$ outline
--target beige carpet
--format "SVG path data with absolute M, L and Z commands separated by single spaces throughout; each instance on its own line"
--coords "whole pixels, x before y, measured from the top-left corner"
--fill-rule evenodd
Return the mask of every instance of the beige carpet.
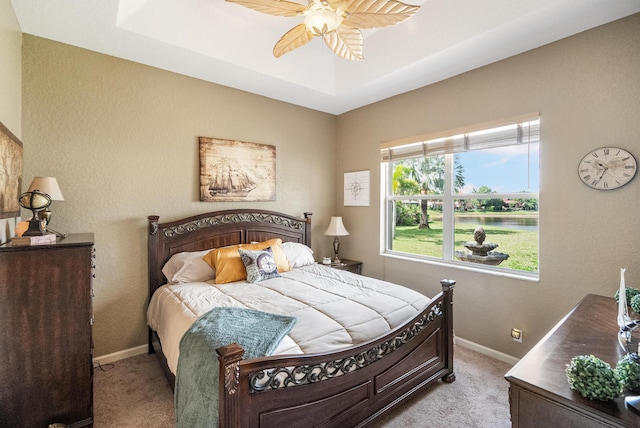
M 510 427 L 508 400 L 508 385 L 503 376 L 510 369 L 509 365 L 457 345 L 454 354 L 454 368 L 457 380 L 451 384 L 439 383 L 379 420 L 375 427 L 380 428 L 468 427 L 496 428 Z M 174 426 L 173 395 L 154 355 L 139 355 L 94 370 L 94 419 L 96 428 L 111 427 L 161 428 Z

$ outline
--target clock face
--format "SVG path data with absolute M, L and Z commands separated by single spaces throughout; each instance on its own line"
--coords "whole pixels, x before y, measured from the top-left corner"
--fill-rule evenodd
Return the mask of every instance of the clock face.
M 637 169 L 637 164 L 635 158 L 627 151 L 621 148 L 609 147 L 604 147 L 592 151 L 586 155 L 580 162 L 578 169 L 578 173 L 581 180 L 590 187 L 600 190 L 610 190 L 618 188 L 625 185 L 635 176 Z
M 259 268 L 266 273 L 272 273 L 277 271 L 277 267 L 273 258 L 273 257 L 269 256 L 265 254 L 260 254 L 257 259 L 256 262 Z

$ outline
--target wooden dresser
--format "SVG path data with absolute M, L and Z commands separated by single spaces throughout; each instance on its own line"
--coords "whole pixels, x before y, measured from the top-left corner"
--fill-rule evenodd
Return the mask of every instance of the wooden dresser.
M 6 244 L 0 247 L 0 427 L 45 427 L 53 423 L 61 423 L 71 427 L 91 426 L 93 422 L 92 359 L 92 296 L 93 234 L 74 234 L 53 244 L 33 246 L 13 246 Z
M 623 397 L 607 402 L 587 399 L 570 389 L 565 371 L 572 358 L 577 355 L 593 355 L 600 358 L 614 367 L 624 354 L 617 340 L 617 304 L 613 298 L 593 295 L 588 295 L 563 319 L 522 359 L 505 376 L 510 383 L 510 403 L 512 426 L 521 428 L 536 427 L 573 427 L 577 428 L 614 427 L 640 427 L 640 414 L 626 408 Z

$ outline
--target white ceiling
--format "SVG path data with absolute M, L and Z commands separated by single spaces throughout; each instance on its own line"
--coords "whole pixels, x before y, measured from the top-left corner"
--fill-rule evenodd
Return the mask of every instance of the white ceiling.
M 351 62 L 337 56 L 318 38 L 280 58 L 272 57 L 273 46 L 287 30 L 302 22 L 302 18 L 275 17 L 219 0 L 11 0 L 22 32 L 167 70 L 332 114 L 339 114 L 397 94 L 409 91 L 520 53 L 640 11 L 640 0 L 404 0 L 421 8 L 415 16 L 396 26 L 373 30 L 363 30 L 365 61 Z

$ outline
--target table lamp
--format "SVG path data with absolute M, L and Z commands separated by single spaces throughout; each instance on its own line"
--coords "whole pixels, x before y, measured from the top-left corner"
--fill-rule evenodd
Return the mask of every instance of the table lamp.
M 340 260 L 338 256 L 339 250 L 339 241 L 338 236 L 344 236 L 349 235 L 349 233 L 344 226 L 342 220 L 341 216 L 332 216 L 330 223 L 327 229 L 324 234 L 330 236 L 334 236 L 333 246 L 335 255 L 335 257 L 332 262 L 334 264 L 341 264 Z
M 49 195 L 51 201 L 64 201 L 64 197 L 62 193 L 56 178 L 54 177 L 34 177 L 34 178 L 27 192 L 32 192 L 37 191 Z M 50 223 L 52 213 L 48 206 L 38 212 L 38 218 L 44 222 L 45 226 Z

